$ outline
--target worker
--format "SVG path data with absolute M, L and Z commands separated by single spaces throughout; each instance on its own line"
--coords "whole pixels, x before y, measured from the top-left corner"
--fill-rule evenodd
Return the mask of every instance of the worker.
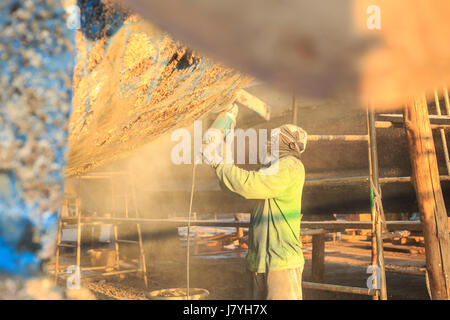
M 206 161 L 213 167 L 220 182 L 229 190 L 247 199 L 259 199 L 251 214 L 246 262 L 249 278 L 249 298 L 261 300 L 302 300 L 301 280 L 304 263 L 300 238 L 301 200 L 305 177 L 305 170 L 301 160 L 301 155 L 306 149 L 307 135 L 305 131 L 298 126 L 286 124 L 272 131 L 271 139 L 267 144 L 267 149 L 271 160 L 269 164 L 256 171 L 250 171 L 242 169 L 233 164 L 219 163 L 206 156 Z M 215 123 L 230 123 L 234 126 L 236 112 L 221 113 Z M 225 132 L 231 128 L 219 128 Z M 223 121 L 227 117 L 234 121 Z

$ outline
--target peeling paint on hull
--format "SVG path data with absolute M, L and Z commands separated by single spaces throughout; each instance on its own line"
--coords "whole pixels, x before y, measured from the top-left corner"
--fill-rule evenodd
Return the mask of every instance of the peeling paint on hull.
M 168 35 L 139 17 L 117 7 L 110 1 L 81 1 L 82 28 L 77 34 L 77 47 L 78 51 L 74 77 L 74 109 L 70 123 L 68 176 L 75 176 L 122 157 L 172 129 L 191 125 L 193 121 L 214 108 L 227 103 L 232 99 L 236 91 L 250 82 L 250 78 L 200 55 L 174 40 Z

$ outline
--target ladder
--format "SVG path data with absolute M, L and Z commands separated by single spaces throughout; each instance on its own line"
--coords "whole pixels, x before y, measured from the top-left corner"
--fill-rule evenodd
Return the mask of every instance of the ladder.
M 55 282 L 57 282 L 59 274 L 61 273 L 60 269 L 64 269 L 68 266 L 60 266 L 60 258 L 61 248 L 74 248 L 76 251 L 76 266 L 80 273 L 85 272 L 100 271 L 100 276 L 108 276 L 135 273 L 142 275 L 145 287 L 148 288 L 147 268 L 142 236 L 141 224 L 134 222 L 125 222 L 129 218 L 140 218 L 137 201 L 135 179 L 134 175 L 130 172 L 100 172 L 76 177 L 78 181 L 85 180 L 98 179 L 109 180 L 111 188 L 111 212 L 104 215 L 116 218 L 125 218 L 118 221 L 114 221 L 108 222 L 108 226 L 112 224 L 113 234 L 114 256 L 115 263 L 113 268 L 107 265 L 101 266 L 81 266 L 81 248 L 82 228 L 95 226 L 101 227 L 106 225 L 100 221 L 89 221 L 89 217 L 83 214 L 81 207 L 81 199 L 76 196 L 71 196 L 67 195 L 60 211 L 60 219 L 58 227 L 56 254 L 54 273 Z M 138 253 L 137 262 L 131 261 L 125 261 L 121 259 L 121 245 L 133 245 L 137 247 Z M 72 228 L 76 228 L 76 244 L 61 240 L 63 231 Z M 136 228 L 134 239 L 123 239 L 119 237 L 126 227 L 132 226 Z
M 386 270 L 414 275 L 421 274 L 427 276 L 426 269 L 410 267 L 406 268 L 394 266 L 386 267 L 384 261 L 383 240 L 397 236 L 408 234 L 408 232 L 387 232 L 381 197 L 381 185 L 392 183 L 411 183 L 411 177 L 379 177 L 378 168 L 378 157 L 376 141 L 376 128 L 385 129 L 393 127 L 404 127 L 403 114 L 378 114 L 376 122 L 374 109 L 370 106 L 366 109 L 368 135 L 324 135 L 307 137 L 309 141 L 331 141 L 335 140 L 348 141 L 367 141 L 369 156 L 369 177 L 353 177 L 322 179 L 317 179 L 313 181 L 306 181 L 304 185 L 345 184 L 351 184 L 365 182 L 369 182 L 371 201 L 372 235 L 372 265 L 379 267 L 380 287 L 374 290 L 320 283 L 324 280 L 324 234 L 313 235 L 313 278 L 313 282 L 303 282 L 303 287 L 320 290 L 371 295 L 376 299 L 387 299 L 387 291 L 385 274 Z M 438 90 L 434 90 L 434 101 L 437 115 L 429 115 L 431 128 L 440 131 L 448 175 L 440 175 L 440 181 L 450 181 L 450 162 L 445 130 L 450 129 L 450 101 L 447 87 L 443 86 L 443 95 L 447 115 L 442 115 Z M 298 113 L 294 97 L 293 104 L 293 122 L 298 123 Z M 427 286 L 429 292 L 428 281 Z
M 319 234 L 313 235 L 313 255 L 312 259 L 313 269 L 312 278 L 313 282 L 302 282 L 302 287 L 313 289 L 346 293 L 368 295 L 376 299 L 387 300 L 387 293 L 383 244 L 383 234 L 386 229 L 383 208 L 381 198 L 381 192 L 378 173 L 378 158 L 376 141 L 375 114 L 373 109 L 370 105 L 366 110 L 367 135 L 308 135 L 308 141 L 332 141 L 363 142 L 367 143 L 367 147 L 369 159 L 368 168 L 369 173 L 368 177 L 363 177 L 362 181 L 368 182 L 369 185 L 370 195 L 372 230 L 372 249 L 371 260 L 373 279 L 373 288 L 365 288 L 345 286 L 324 283 L 324 267 L 325 235 L 326 231 Z M 346 184 L 361 183 L 361 177 L 348 177 L 342 178 L 321 179 L 313 182 L 316 185 L 337 184 Z M 294 97 L 293 104 L 293 122 L 297 124 L 298 113 Z M 312 183 L 305 182 L 305 186 Z M 379 279 L 379 288 L 378 283 L 377 279 Z
M 367 133 L 358 135 L 340 134 L 316 135 L 308 134 L 308 142 L 335 141 L 342 141 L 348 143 L 367 143 L 367 148 L 369 160 L 368 167 L 368 176 L 322 178 L 305 181 L 305 187 L 311 186 L 334 185 L 344 185 L 368 183 L 370 193 L 372 242 L 371 265 L 377 268 L 372 267 L 373 283 L 373 288 L 353 287 L 338 285 L 324 283 L 325 261 L 325 234 L 337 230 L 342 231 L 342 224 L 327 221 L 329 226 L 327 228 L 317 227 L 308 228 L 307 232 L 312 234 L 313 249 L 312 254 L 312 282 L 308 282 L 302 281 L 302 287 L 311 289 L 372 296 L 375 299 L 387 299 L 387 294 L 385 270 L 383 244 L 383 237 L 386 237 L 386 225 L 381 198 L 380 179 L 378 175 L 378 158 L 376 138 L 375 113 L 372 106 L 366 107 L 366 125 Z M 282 116 L 283 120 L 286 116 L 291 116 L 291 122 L 296 125 L 299 125 L 299 114 L 296 95 L 292 94 L 292 110 Z M 260 124 L 258 121 L 247 125 L 252 126 Z M 315 225 L 304 221 L 301 225 Z M 377 277 L 380 280 L 378 288 L 376 281 Z
M 442 95 L 439 94 L 439 90 L 435 88 L 433 91 L 433 98 L 436 111 L 435 115 L 430 113 L 430 101 L 426 101 L 428 97 L 424 96 L 425 103 L 428 108 L 428 116 L 432 130 L 439 130 L 440 138 L 442 143 L 443 153 L 447 171 L 447 175 L 439 175 L 439 181 L 450 181 L 450 161 L 447 140 L 445 131 L 450 129 L 450 101 L 447 86 L 443 85 L 441 93 Z M 378 117 L 380 121 L 377 121 L 376 125 L 380 128 L 405 127 L 405 124 L 403 114 L 380 114 Z M 426 279 L 427 288 L 429 296 L 432 297 L 427 269 L 425 267 L 419 268 L 415 267 L 401 268 L 394 266 L 387 266 L 387 269 L 392 272 L 396 272 L 413 275 L 424 275 Z M 411 178 L 407 179 L 404 177 L 396 177 L 393 182 L 412 182 Z M 446 115 L 443 114 L 441 110 L 441 101 L 440 96 L 444 100 Z M 448 218 L 448 219 L 450 223 L 450 218 Z

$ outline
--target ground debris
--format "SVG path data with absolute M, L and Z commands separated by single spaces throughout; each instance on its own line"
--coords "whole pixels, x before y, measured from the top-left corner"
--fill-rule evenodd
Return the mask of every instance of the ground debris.
M 107 282 L 103 280 L 96 282 L 91 282 L 86 285 L 89 290 L 95 294 L 98 299 L 107 300 L 144 300 L 146 299 L 144 290 L 128 285 L 123 284 L 120 282 Z

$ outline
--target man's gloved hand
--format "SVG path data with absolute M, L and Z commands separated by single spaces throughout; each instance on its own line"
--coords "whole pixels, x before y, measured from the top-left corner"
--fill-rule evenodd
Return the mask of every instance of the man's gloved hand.
M 219 114 L 214 122 L 211 127 L 211 129 L 216 129 L 221 131 L 223 136 L 222 139 L 225 139 L 229 132 L 234 128 L 236 124 L 236 120 L 239 108 L 238 107 L 235 103 L 231 103 L 225 110 Z
M 210 165 L 215 168 L 223 162 L 223 145 L 224 145 L 222 137 L 221 131 L 214 129 L 209 129 L 208 131 L 209 137 L 208 141 L 203 143 L 202 146 L 201 156 L 204 162 Z
M 224 141 L 228 135 L 234 128 L 236 124 L 236 119 L 238 112 L 238 107 L 234 102 L 230 106 L 220 113 L 210 128 L 206 133 L 206 141 L 203 143 L 202 148 L 201 155 L 205 162 L 214 167 L 223 162 L 223 159 L 225 147 Z

